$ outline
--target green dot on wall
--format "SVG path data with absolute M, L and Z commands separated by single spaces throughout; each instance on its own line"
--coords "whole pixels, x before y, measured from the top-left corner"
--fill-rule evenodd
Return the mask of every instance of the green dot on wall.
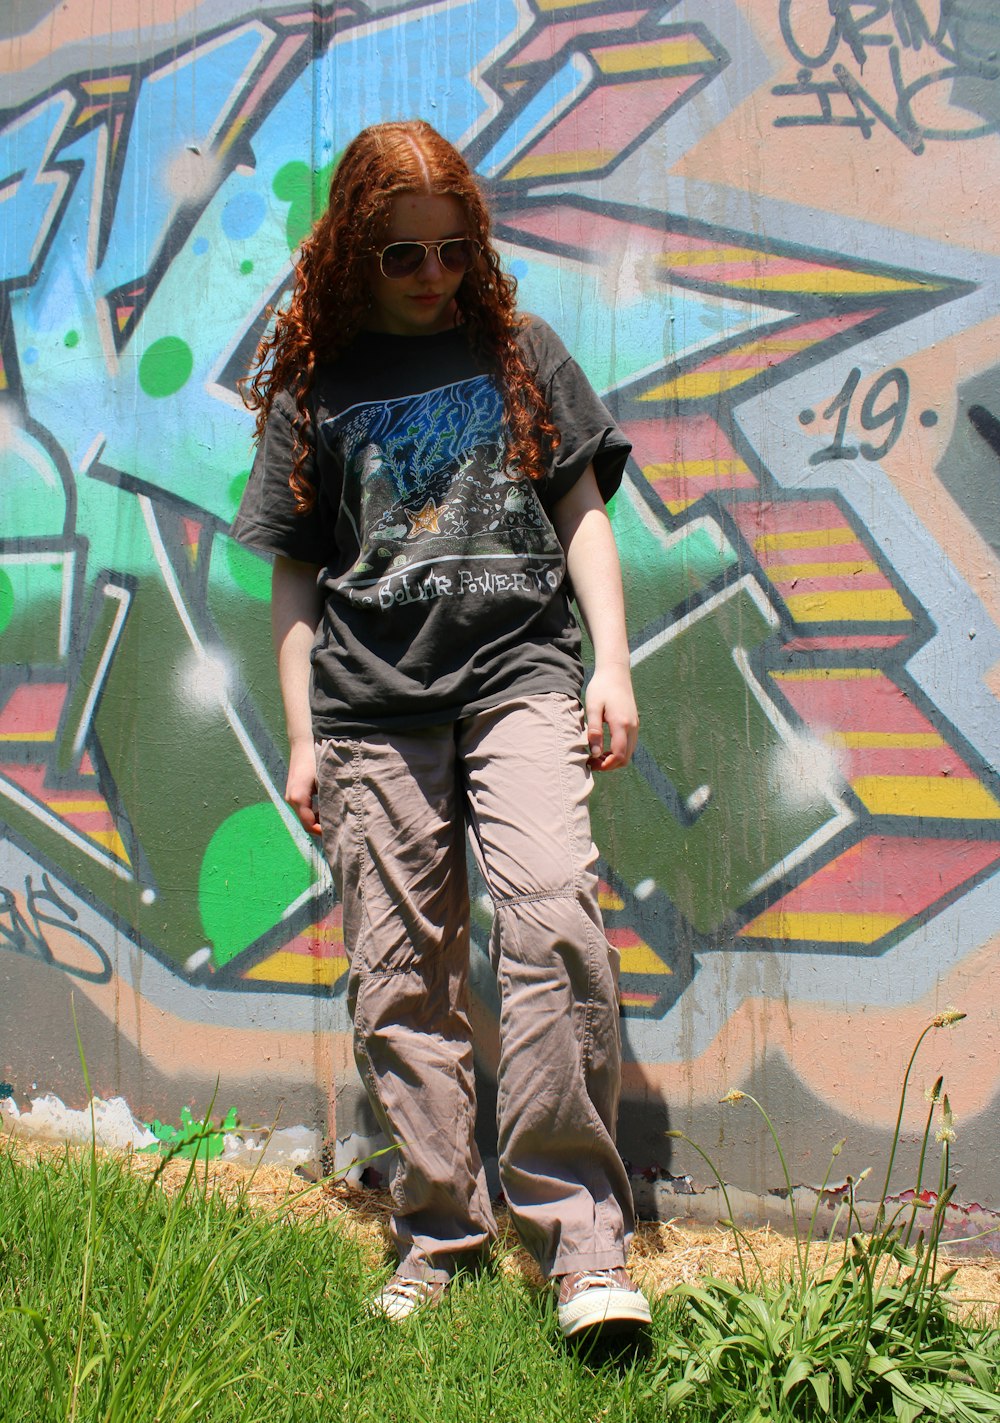
M 9 576 L 0 568 L 0 634 L 6 629 L 13 615 L 15 603 L 15 596 L 13 586 Z
M 139 364 L 139 381 L 144 392 L 151 397 L 163 398 L 174 394 L 183 387 L 192 374 L 194 363 L 193 353 L 187 343 L 178 337 L 168 336 L 155 341 L 144 351 Z
M 234 515 L 240 504 L 250 476 L 251 470 L 247 469 L 240 472 L 231 479 L 227 489 L 227 493 L 232 511 Z
M 225 555 L 226 565 L 232 579 L 241 590 L 256 601 L 269 601 L 271 594 L 271 564 L 267 558 L 247 548 L 228 538 L 225 542 Z
M 254 266 L 253 260 L 246 259 L 241 262 L 239 270 L 244 276 L 252 273 Z
M 71 330 L 64 336 L 64 345 L 68 348 L 73 349 L 79 342 L 80 338 L 79 333 L 75 330 Z
M 312 869 L 273 803 L 266 801 L 241 808 L 223 821 L 211 838 L 202 860 L 198 889 L 199 908 L 205 936 L 213 944 L 213 961 L 220 968 L 281 920 L 288 905 L 303 895 L 313 882 Z
M 316 218 L 326 206 L 330 180 L 340 156 L 339 152 L 332 162 L 315 171 L 302 161 L 291 161 L 276 172 L 271 188 L 279 200 L 290 204 L 286 225 L 286 238 L 290 252 L 294 251 L 308 234 Z

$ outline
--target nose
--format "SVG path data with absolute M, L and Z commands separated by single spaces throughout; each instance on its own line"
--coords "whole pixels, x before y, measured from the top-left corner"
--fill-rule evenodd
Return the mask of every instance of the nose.
M 438 248 L 430 247 L 427 252 L 419 270 L 420 279 L 435 281 L 446 271 L 441 263 Z

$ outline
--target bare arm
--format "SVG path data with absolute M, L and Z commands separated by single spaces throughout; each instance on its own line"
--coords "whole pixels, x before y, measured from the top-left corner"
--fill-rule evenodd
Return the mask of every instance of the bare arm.
M 595 670 L 587 689 L 585 707 L 592 770 L 605 772 L 629 764 L 636 745 L 639 721 L 631 681 L 620 566 L 611 526 L 591 466 L 553 509 L 553 523 L 565 553 L 576 600 L 594 648 Z M 609 749 L 604 747 L 604 725 L 609 730 Z
M 290 749 L 285 798 L 309 833 L 320 834 L 320 827 L 313 803 L 316 790 L 316 764 L 309 698 L 311 665 L 310 652 L 322 609 L 322 598 L 317 585 L 319 566 L 278 556 L 274 562 L 272 577 L 272 627 Z

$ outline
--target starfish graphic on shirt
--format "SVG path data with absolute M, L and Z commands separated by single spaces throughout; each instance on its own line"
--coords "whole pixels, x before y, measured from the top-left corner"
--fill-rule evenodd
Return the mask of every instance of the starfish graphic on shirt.
M 423 508 L 415 512 L 407 508 L 406 513 L 411 523 L 411 527 L 408 536 L 412 538 L 423 532 L 440 533 L 438 517 L 440 510 L 432 499 L 428 499 Z

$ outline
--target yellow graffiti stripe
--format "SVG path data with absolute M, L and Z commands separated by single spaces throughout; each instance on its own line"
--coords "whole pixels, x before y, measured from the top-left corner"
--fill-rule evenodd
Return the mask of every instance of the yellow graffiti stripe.
M 742 474 L 750 472 L 745 462 L 738 458 L 717 460 L 709 459 L 673 461 L 643 465 L 643 472 L 647 479 L 674 478 L 720 479 L 736 474 Z
M 827 743 L 852 748 L 932 748 L 946 744 L 938 733 L 902 733 L 879 731 L 856 731 L 846 732 L 832 731 L 825 734 L 823 738 Z
M 619 911 L 625 908 L 624 900 L 612 889 L 599 891 L 599 907 L 604 911 Z
M 707 372 L 695 372 L 680 376 L 639 396 L 639 401 L 646 402 L 667 399 L 698 399 L 722 393 L 756 377 L 759 373 L 759 366 L 744 369 Z
M 98 812 L 108 812 L 109 808 L 106 801 L 100 798 L 76 799 L 64 799 L 46 798 L 45 803 L 50 809 L 62 815 L 78 814 Z
M 877 574 L 881 572 L 877 564 L 870 560 L 853 560 L 840 562 L 819 562 L 806 564 L 784 565 L 776 564 L 768 567 L 768 576 L 770 581 L 777 584 L 806 578 L 852 576 L 863 574 Z
M 851 783 L 853 790 L 873 814 L 980 819 L 1000 819 L 1000 802 L 978 781 L 963 777 L 907 776 L 871 776 L 861 777 Z
M 347 970 L 347 961 L 341 958 L 319 958 L 310 955 L 279 951 L 247 971 L 244 976 L 248 979 L 297 984 L 332 986 Z
M 528 155 L 522 159 L 504 176 L 509 180 L 540 177 L 558 174 L 572 174 L 606 166 L 615 156 L 615 150 L 594 149 L 590 150 L 576 149 L 567 152 L 535 155 Z
M 132 864 L 117 829 L 89 832 L 89 837 L 101 845 L 125 864 Z
M 715 61 L 710 50 L 695 36 L 685 38 L 611 47 L 591 50 L 592 57 L 602 72 L 610 74 L 628 73 L 640 70 L 659 69 L 664 70 Z
M 55 740 L 55 730 L 49 731 L 36 731 L 6 732 L 0 733 L 0 742 L 51 742 Z
M 655 399 L 697 399 L 731 389 L 757 376 L 770 355 L 793 353 L 810 348 L 817 338 L 776 337 L 772 339 L 753 342 L 727 353 L 723 358 L 760 357 L 759 362 L 746 367 L 708 371 L 693 371 L 679 376 L 641 395 L 639 399 L 646 402 Z
M 828 592 L 785 595 L 785 600 L 796 621 L 883 622 L 911 621 L 911 615 L 898 595 L 893 590 L 851 592 Z
M 652 950 L 645 942 L 621 949 L 620 969 L 624 973 L 669 975 L 672 971 Z
M 861 680 L 866 679 L 884 679 L 885 675 L 881 670 L 869 668 L 829 667 L 775 671 L 770 674 L 774 680 L 783 681 Z
M 905 916 L 880 913 L 852 912 L 787 912 L 779 909 L 766 912 L 755 919 L 740 932 L 742 936 L 763 937 L 777 939 L 825 942 L 848 942 L 871 943 L 889 933 L 904 921 Z
M 769 254 L 754 249 L 710 248 L 667 251 L 655 257 L 655 265 L 669 269 L 690 266 L 725 265 L 731 263 L 756 263 L 765 269 L 755 276 L 738 275 L 708 278 L 714 283 L 743 287 L 758 290 L 782 290 L 832 295 L 840 293 L 863 294 L 933 288 L 920 281 L 899 279 L 858 272 L 847 272 L 835 269 L 819 269 L 805 272 L 767 273 L 766 266 L 772 260 Z
M 83 87 L 90 95 L 125 93 L 129 91 L 132 81 L 130 75 L 120 75 L 102 79 L 89 79 L 84 82 Z
M 654 259 L 656 265 L 665 267 L 682 266 L 714 265 L 742 262 L 770 262 L 771 256 L 757 249 L 747 249 L 736 247 L 715 247 L 709 246 L 696 249 L 673 249 L 657 255 Z
M 757 552 L 798 548 L 835 546 L 858 541 L 856 533 L 846 524 L 825 529 L 763 534 L 755 537 L 752 542 L 752 547 Z
M 564 9 L 578 9 L 598 3 L 600 0 L 536 0 L 538 11 L 546 12 Z

